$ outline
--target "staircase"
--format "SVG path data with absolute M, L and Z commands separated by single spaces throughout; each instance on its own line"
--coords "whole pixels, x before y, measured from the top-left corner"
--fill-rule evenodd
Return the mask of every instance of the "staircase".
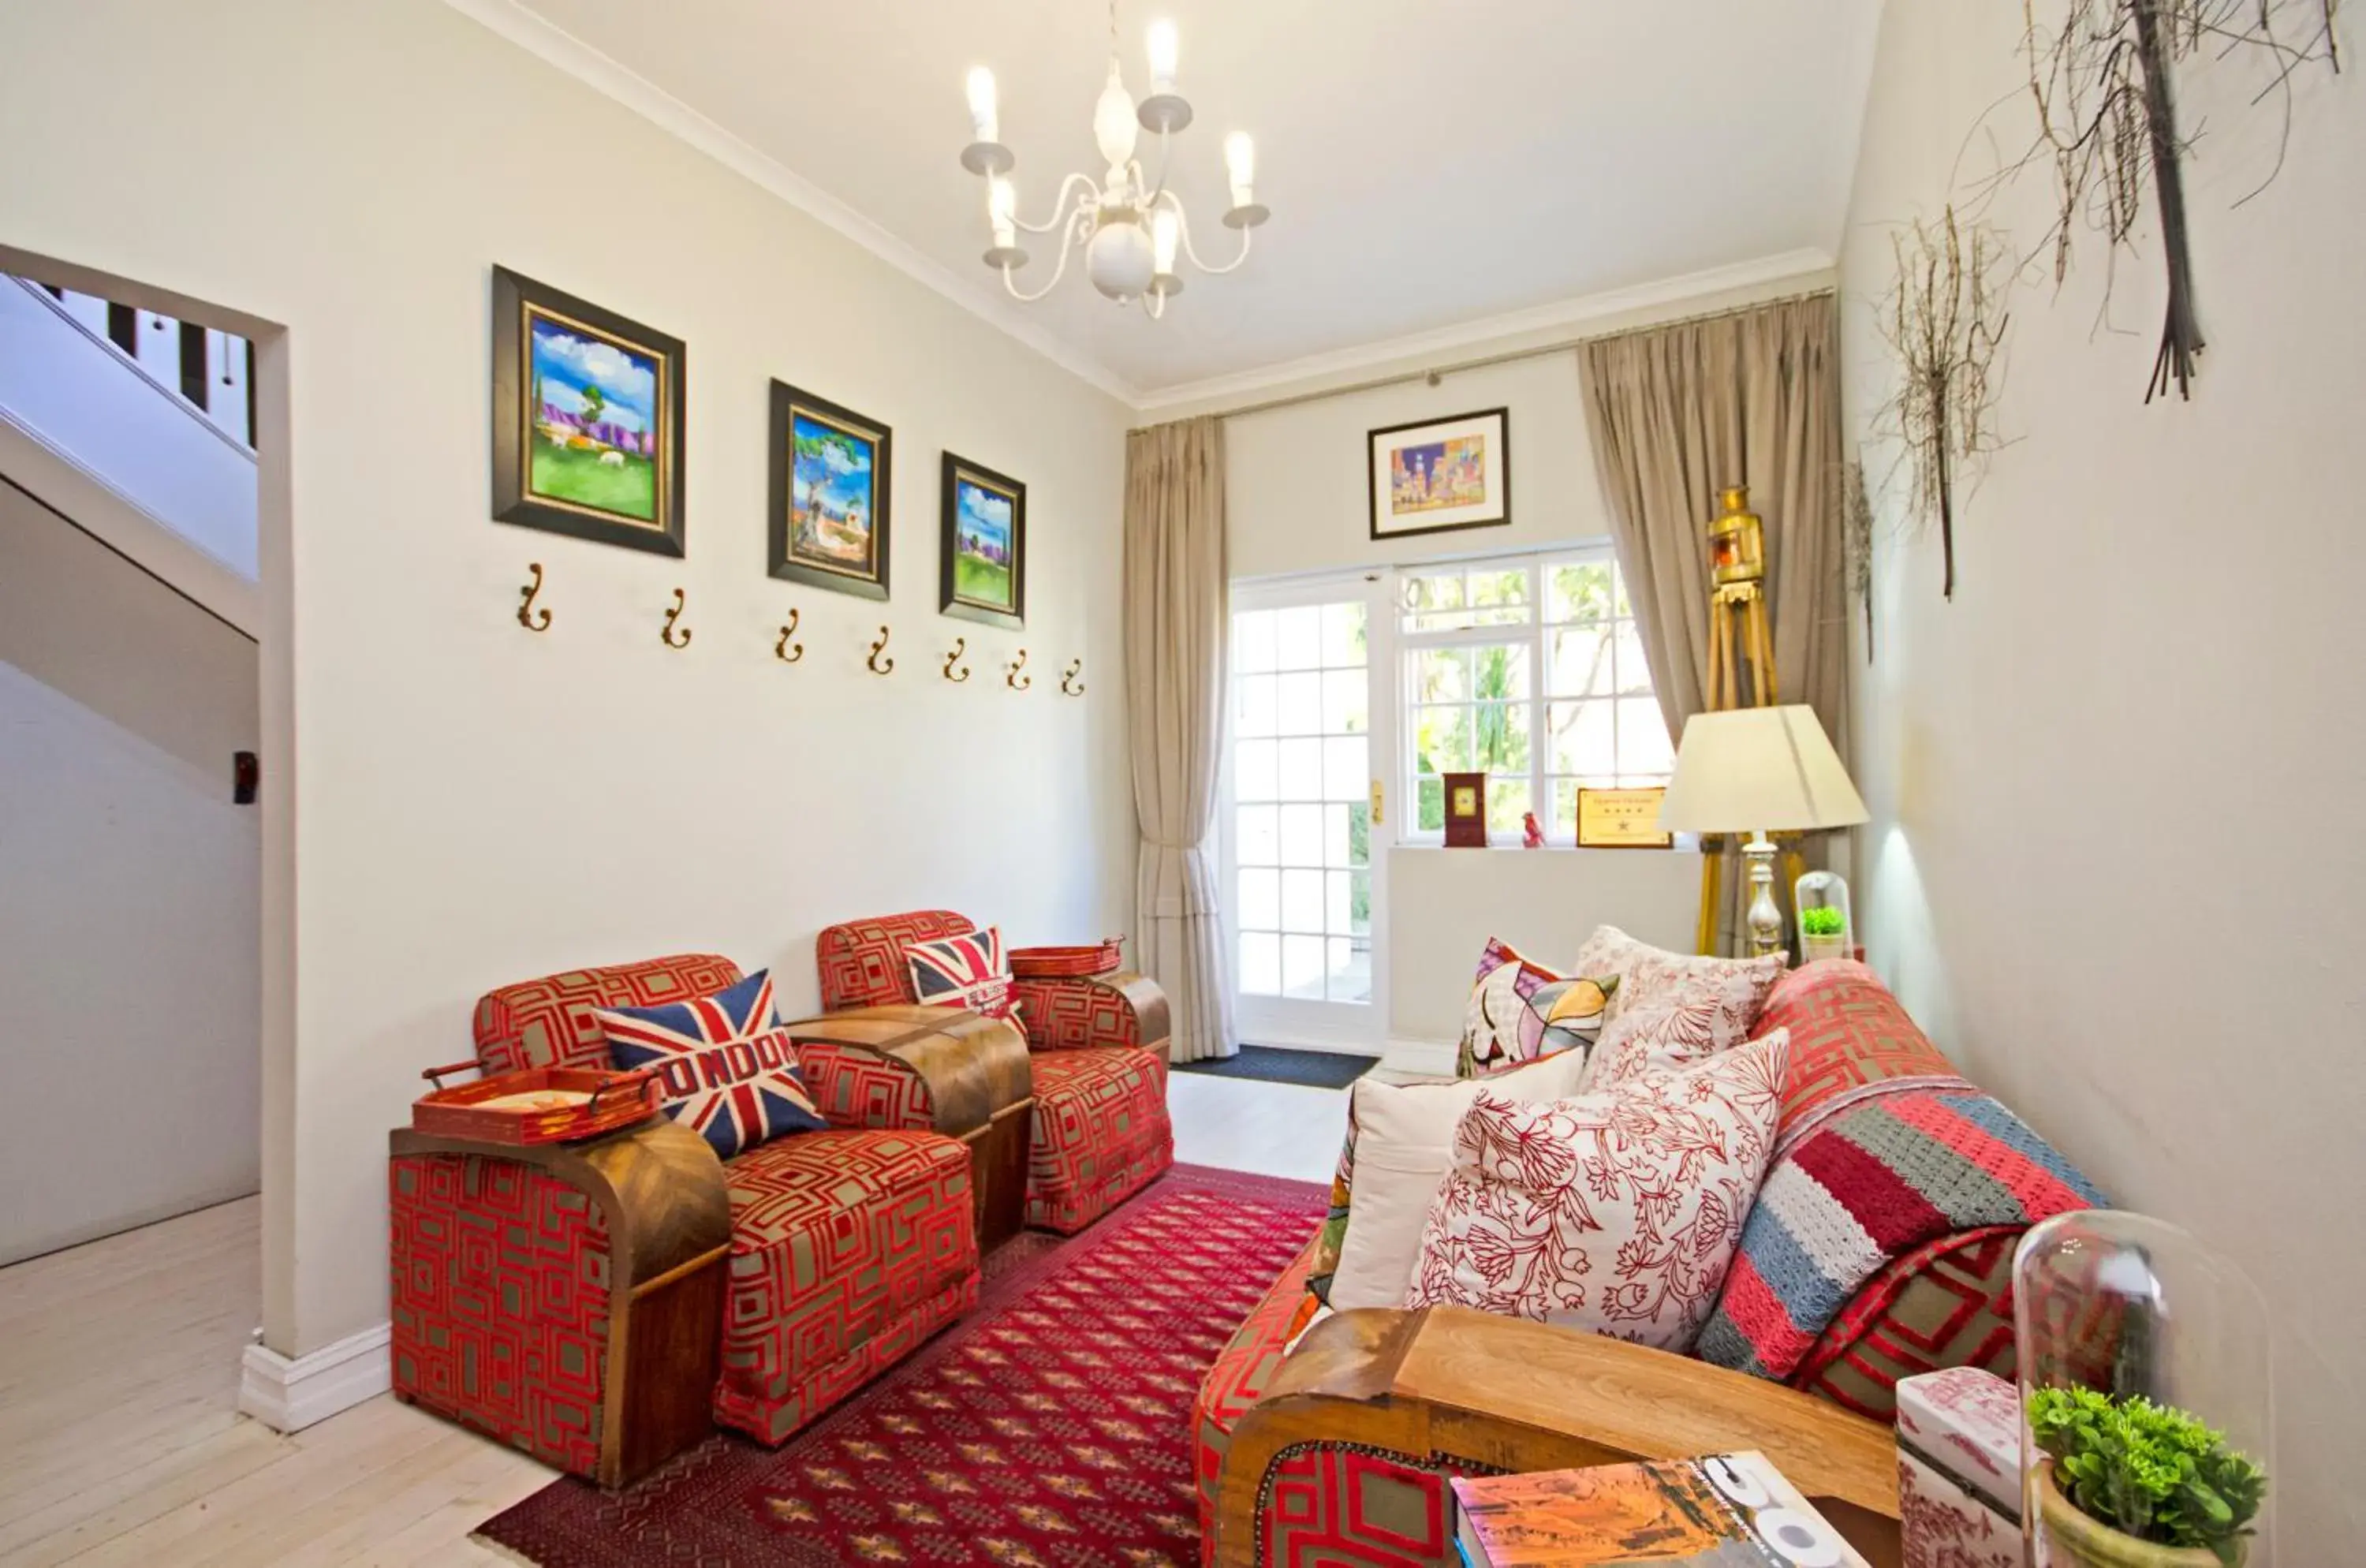
M 241 338 L 27 279 L 0 275 L 0 475 L 69 516 L 158 576 L 250 630 L 258 561 L 252 346 Z

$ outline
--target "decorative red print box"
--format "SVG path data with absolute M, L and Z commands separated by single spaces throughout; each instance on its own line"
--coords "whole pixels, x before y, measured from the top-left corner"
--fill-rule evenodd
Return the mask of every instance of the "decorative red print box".
M 1977 1368 L 1956 1368 L 1899 1380 L 1897 1390 L 1902 1533 L 1906 1568 L 2022 1568 L 2019 1398 L 2016 1386 Z

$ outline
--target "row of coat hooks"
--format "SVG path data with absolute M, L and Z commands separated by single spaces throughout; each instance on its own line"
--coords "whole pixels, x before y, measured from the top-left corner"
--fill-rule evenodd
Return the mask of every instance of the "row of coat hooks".
M 553 622 L 553 611 L 535 604 L 543 587 L 544 569 L 539 562 L 529 563 L 530 580 L 523 588 L 516 618 L 528 631 L 546 632 Z M 687 602 L 684 589 L 675 587 L 671 605 L 665 613 L 659 637 L 669 649 L 686 649 L 694 636 L 693 629 L 680 625 Z M 775 659 L 784 663 L 798 663 L 805 656 L 805 644 L 794 640 L 801 620 L 801 611 L 792 607 L 788 621 L 780 627 L 774 649 Z M 896 660 L 886 652 L 891 636 L 890 626 L 882 624 L 877 639 L 870 644 L 865 664 L 873 674 L 887 675 L 895 670 Z M 969 681 L 972 670 L 963 660 L 967 651 L 966 637 L 957 637 L 952 649 L 944 657 L 941 672 L 945 680 L 958 683 Z M 1005 682 L 1011 690 L 1024 692 L 1031 687 L 1034 678 L 1025 672 L 1030 652 L 1021 647 L 1005 669 Z M 1086 689 L 1082 677 L 1082 657 L 1072 660 L 1061 676 L 1060 690 L 1064 695 L 1082 696 Z

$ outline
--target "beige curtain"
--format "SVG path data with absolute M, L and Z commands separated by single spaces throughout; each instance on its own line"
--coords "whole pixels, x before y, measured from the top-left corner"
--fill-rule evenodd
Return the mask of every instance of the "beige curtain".
M 1234 1055 L 1237 1047 L 1212 847 L 1227 689 L 1228 585 L 1222 427 L 1210 417 L 1132 432 L 1128 438 L 1124 528 L 1123 608 L 1132 777 L 1141 835 L 1137 896 L 1137 958 L 1142 969 L 1166 990 L 1172 1009 L 1172 1060 Z
M 1847 597 L 1843 578 L 1837 302 L 1828 294 L 1600 340 L 1581 345 L 1581 372 L 1591 437 L 1621 566 L 1671 736 L 1706 702 L 1710 584 L 1706 531 L 1722 486 L 1746 483 L 1765 528 L 1768 600 L 1780 701 L 1811 705 L 1843 757 L 1847 757 Z M 1726 928 L 1729 932 L 1742 902 L 1738 857 L 1728 863 Z

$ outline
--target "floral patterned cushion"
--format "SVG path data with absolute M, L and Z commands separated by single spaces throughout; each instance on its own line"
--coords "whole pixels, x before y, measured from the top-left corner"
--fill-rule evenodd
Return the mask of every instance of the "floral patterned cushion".
M 1735 1010 L 1720 1001 L 1707 1001 L 1689 1004 L 1649 1007 L 1626 1011 L 1606 1027 L 1595 1049 L 1582 1087 L 1584 1091 L 1605 1089 L 1651 1070 L 1678 1070 L 1743 1044 L 1749 1037 Z
M 1778 1121 L 1789 1037 L 1782 1031 L 1678 1072 L 1648 1073 L 1606 1091 L 1524 1106 L 1482 1090 L 1457 1129 L 1454 1164 L 1430 1208 L 1405 1307 L 1449 1304 L 1582 1327 L 1674 1352 L 1688 1351 L 1715 1303 L 1765 1170 Z
M 1678 953 L 1648 944 L 1610 925 L 1598 927 L 1579 951 L 1574 967 L 1579 974 L 1614 977 L 1616 985 L 1610 995 L 1609 1018 L 1613 1021 L 1631 1010 L 1715 1002 L 1724 1009 L 1740 1039 L 1750 1035 L 1787 964 L 1786 953 L 1744 959 Z
M 1478 966 L 1458 1054 L 1457 1077 L 1472 1078 L 1504 1071 L 1542 1056 L 1572 1050 L 1591 1051 L 1602 1029 L 1617 980 L 1564 976 L 1527 958 L 1501 940 L 1490 938 Z

